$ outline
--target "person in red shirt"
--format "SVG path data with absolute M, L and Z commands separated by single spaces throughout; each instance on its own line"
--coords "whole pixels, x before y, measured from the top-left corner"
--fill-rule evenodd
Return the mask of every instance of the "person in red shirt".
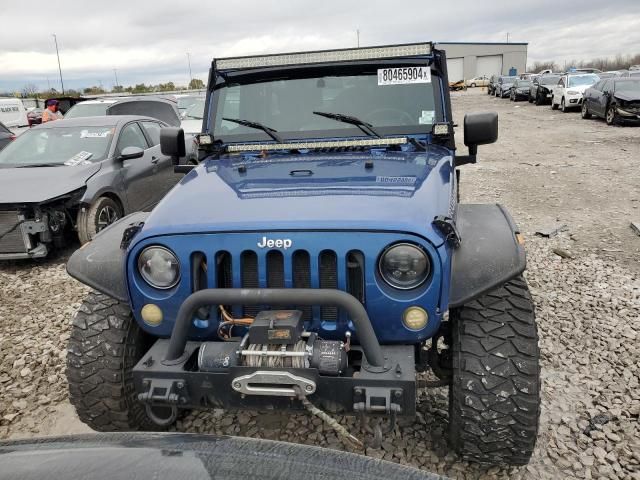
M 42 115 L 42 123 L 45 123 L 51 121 L 59 120 L 63 118 L 62 114 L 58 110 L 58 106 L 59 102 L 55 99 L 51 99 L 46 101 L 46 107 Z

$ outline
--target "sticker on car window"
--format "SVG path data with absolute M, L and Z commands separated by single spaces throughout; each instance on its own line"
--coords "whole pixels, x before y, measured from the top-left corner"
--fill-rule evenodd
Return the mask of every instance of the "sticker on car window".
M 72 157 L 64 163 L 64 165 L 71 166 L 83 165 L 91 162 L 87 161 L 93 156 L 93 153 L 84 151 L 81 151 Z
M 108 137 L 111 133 L 111 129 L 99 132 L 90 132 L 87 130 L 82 130 L 80 136 L 80 138 L 104 138 Z
M 410 176 L 376 176 L 376 183 L 397 184 L 415 184 L 416 180 L 416 177 Z
M 430 67 L 426 66 L 417 66 L 415 67 L 402 67 L 378 69 L 378 85 L 393 85 L 406 84 L 427 83 L 431 83 L 431 74 Z
M 420 117 L 418 119 L 418 123 L 420 124 L 424 124 L 431 125 L 434 123 L 435 115 L 435 111 L 427 111 L 423 110 Z

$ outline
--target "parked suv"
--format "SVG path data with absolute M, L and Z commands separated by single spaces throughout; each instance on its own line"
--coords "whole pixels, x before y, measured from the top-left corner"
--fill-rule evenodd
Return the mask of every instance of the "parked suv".
M 575 74 L 566 74 L 560 77 L 557 85 L 554 89 L 551 99 L 551 107 L 553 110 L 560 108 L 562 112 L 566 112 L 572 109 L 579 108 L 582 103 L 583 95 L 586 89 L 595 84 L 600 78 L 595 73 L 577 73 Z
M 493 464 L 526 464 L 533 453 L 540 411 L 539 353 L 533 303 L 523 276 L 525 257 L 522 234 L 502 205 L 458 204 L 459 167 L 476 162 L 478 145 L 496 142 L 499 122 L 496 113 L 467 114 L 463 122 L 468 155 L 457 155 L 444 52 L 422 44 L 217 59 L 212 62 L 202 132 L 198 135 L 202 165 L 176 167 L 187 175 L 150 214 L 136 213 L 107 228 L 68 260 L 68 273 L 94 288 L 75 316 L 69 343 L 67 371 L 71 400 L 81 420 L 97 430 L 157 429 L 171 426 L 182 409 L 283 409 L 358 415 L 373 447 L 393 430 L 398 416 L 413 418 L 423 389 L 449 386 L 449 442 L 465 459 Z M 177 158 L 184 153 L 183 130 L 167 128 L 161 134 L 162 153 Z M 362 446 L 359 430 L 346 431 L 336 422 L 328 421 L 341 437 Z M 415 375 L 429 367 L 438 379 L 425 381 Z

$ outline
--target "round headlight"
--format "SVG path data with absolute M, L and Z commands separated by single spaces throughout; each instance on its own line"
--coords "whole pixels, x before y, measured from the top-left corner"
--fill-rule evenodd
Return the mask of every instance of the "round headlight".
M 178 283 L 180 276 L 180 267 L 178 259 L 171 251 L 164 247 L 156 246 L 151 246 L 144 249 L 140 254 L 138 258 L 138 269 L 140 274 L 146 282 L 154 288 L 163 289 L 170 289 Z
M 430 263 L 428 255 L 422 249 L 415 245 L 406 243 L 402 243 L 389 246 L 380 257 L 379 266 L 380 276 L 390 285 L 395 288 L 406 290 L 416 288 L 426 281 L 430 273 Z

